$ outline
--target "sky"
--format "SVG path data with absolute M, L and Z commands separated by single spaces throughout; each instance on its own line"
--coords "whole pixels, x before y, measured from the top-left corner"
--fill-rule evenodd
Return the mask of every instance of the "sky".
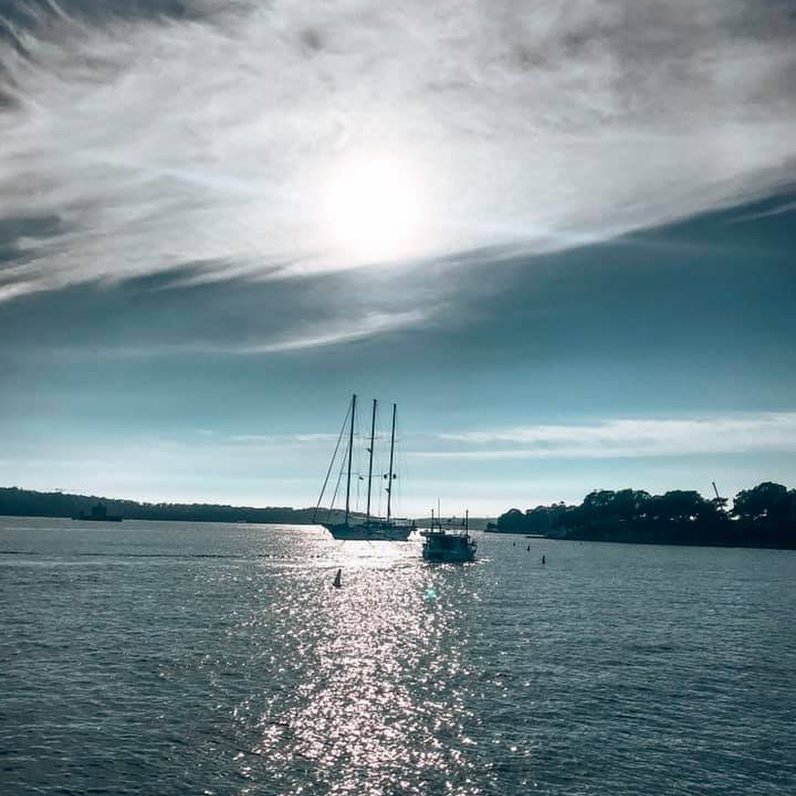
M 398 511 L 423 515 L 439 500 L 446 513 L 489 515 L 555 501 L 579 502 L 592 489 L 690 489 L 729 496 L 767 479 L 796 488 L 796 10 L 783 0 L 584 0 L 295 3 L 246 0 L 0 2 L 0 484 L 147 500 L 307 506 L 316 502 L 352 392 L 360 396 L 359 432 L 368 431 L 370 399 L 379 398 L 377 473 L 384 471 L 390 404 L 398 403 Z

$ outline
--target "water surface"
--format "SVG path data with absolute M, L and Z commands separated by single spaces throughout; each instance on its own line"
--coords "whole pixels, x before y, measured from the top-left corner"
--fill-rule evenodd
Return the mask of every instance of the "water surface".
M 115 526 L 48 519 L 0 518 L 0 792 L 11 794 L 584 794 L 788 794 L 796 792 L 796 553 L 788 551 L 689 548 L 560 542 L 479 534 L 479 561 L 467 566 L 428 566 L 420 560 L 419 544 L 334 542 L 321 528 L 140 522 Z M 343 589 L 330 587 L 338 566 L 343 569 Z

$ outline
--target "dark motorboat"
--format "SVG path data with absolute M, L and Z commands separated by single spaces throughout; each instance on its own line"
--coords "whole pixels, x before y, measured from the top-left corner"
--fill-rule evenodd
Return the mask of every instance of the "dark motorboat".
M 77 516 L 71 517 L 74 520 L 105 522 L 121 522 L 123 518 L 121 516 L 108 514 L 106 506 L 101 503 L 99 503 L 93 506 L 89 514 L 82 512 Z
M 422 552 L 424 560 L 433 563 L 464 563 L 474 561 L 477 545 L 469 533 L 467 515 L 465 518 L 464 525 L 461 531 L 450 531 L 443 529 L 442 524 L 439 519 L 435 522 L 432 511 L 431 528 L 420 533 L 424 536 Z
M 324 522 L 323 525 L 336 540 L 363 541 L 406 541 L 415 528 L 414 522 L 404 519 L 396 519 L 391 516 L 393 485 L 397 477 L 394 471 L 396 405 L 393 404 L 391 433 L 389 455 L 389 471 L 382 476 L 387 482 L 385 489 L 387 495 L 386 518 L 375 517 L 371 513 L 373 470 L 377 400 L 373 400 L 371 421 L 370 442 L 368 449 L 367 500 L 366 513 L 364 519 L 355 520 L 352 515 L 351 502 L 352 464 L 354 444 L 354 434 L 357 398 L 354 394 L 343 427 L 348 426 L 348 444 L 345 450 L 346 460 L 346 500 L 344 521 L 340 523 Z M 334 455 L 319 500 L 320 505 L 334 462 Z M 342 430 L 335 453 L 337 454 L 344 432 Z

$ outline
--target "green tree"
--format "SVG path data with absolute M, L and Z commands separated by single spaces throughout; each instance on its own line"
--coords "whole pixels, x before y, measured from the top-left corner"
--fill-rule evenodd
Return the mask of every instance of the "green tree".
M 588 522 L 623 521 L 630 521 L 638 519 L 645 515 L 647 506 L 651 498 L 647 491 L 628 489 L 618 491 L 606 490 L 597 490 L 590 493 L 585 497 L 581 507 L 584 519 Z
M 520 509 L 512 508 L 499 517 L 497 523 L 498 531 L 506 533 L 520 533 L 525 531 L 526 525 L 526 520 L 525 515 Z
M 617 492 L 610 490 L 595 490 L 586 495 L 581 505 L 581 513 L 584 521 L 588 523 L 596 521 L 607 520 L 613 518 L 614 504 Z
M 733 506 L 733 514 L 741 519 L 754 522 L 764 521 L 781 522 L 794 521 L 796 512 L 796 492 L 787 490 L 785 486 L 772 482 L 764 482 L 751 489 L 741 491 L 735 498 Z
M 662 495 L 652 497 L 646 504 L 647 515 L 652 519 L 662 521 L 672 521 L 683 522 L 715 516 L 716 512 L 715 506 L 694 490 L 671 490 Z

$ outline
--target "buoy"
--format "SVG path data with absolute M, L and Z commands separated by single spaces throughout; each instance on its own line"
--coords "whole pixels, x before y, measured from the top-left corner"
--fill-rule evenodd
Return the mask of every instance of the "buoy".
M 341 569 L 338 569 L 335 577 L 333 582 L 333 586 L 336 588 L 341 588 L 342 583 L 341 582 Z

